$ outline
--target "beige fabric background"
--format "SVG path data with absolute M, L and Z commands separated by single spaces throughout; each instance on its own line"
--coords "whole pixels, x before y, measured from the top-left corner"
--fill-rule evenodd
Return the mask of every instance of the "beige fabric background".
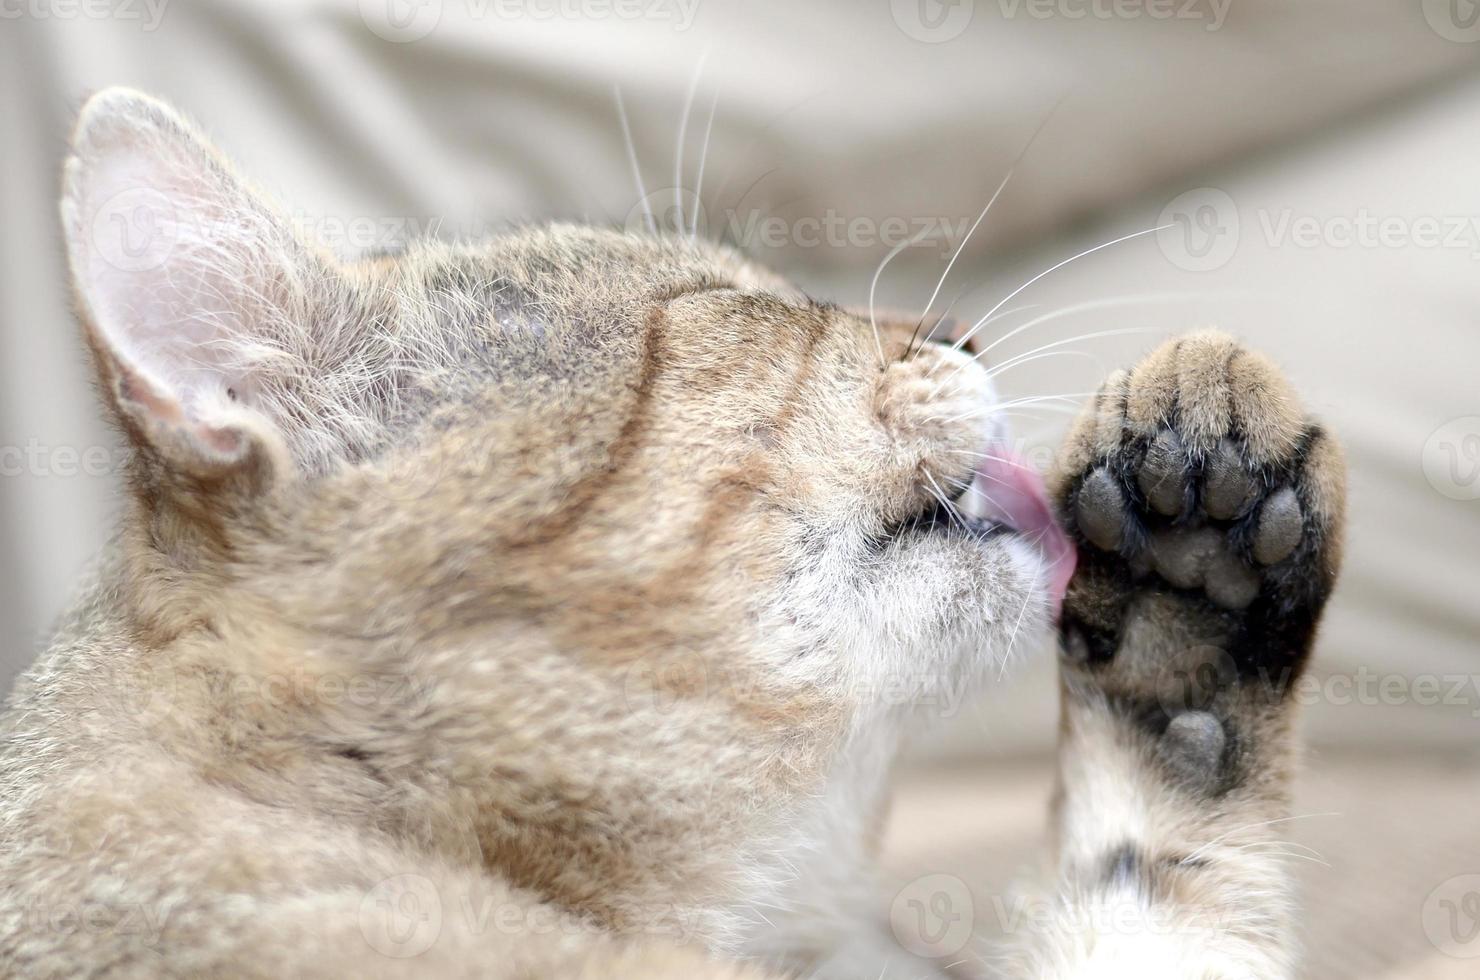
M 1183 216 L 1192 222 L 1090 255 L 1045 278 L 1008 305 L 1035 304 L 995 330 L 1056 310 L 1060 314 L 998 348 L 1004 358 L 1089 332 L 1140 329 L 1147 333 L 1076 340 L 1003 376 L 1008 395 L 1075 394 L 1167 333 L 1212 322 L 1238 333 L 1284 362 L 1310 403 L 1348 442 L 1353 476 L 1348 571 L 1330 610 L 1307 720 L 1315 751 L 1291 837 L 1318 848 L 1329 866 L 1309 865 L 1311 976 L 1479 976 L 1480 964 L 1443 953 L 1439 902 L 1480 871 L 1480 500 L 1480 473 L 1480 338 L 1480 47 L 1463 21 L 1467 0 L 1239 0 L 1174 4 L 902 0 L 482 1 L 341 0 L 109 0 L 94 9 L 34 0 L 0 5 L 0 454 L 0 684 L 24 665 L 99 540 L 117 496 L 116 472 L 79 473 L 71 454 L 114 445 L 95 408 L 67 301 L 52 201 L 69 119 L 85 90 L 119 82 L 158 92 L 194 115 L 326 245 L 375 246 L 429 227 L 474 236 L 510 220 L 562 216 L 625 224 L 641 213 L 610 91 L 620 81 L 648 191 L 670 194 L 684 96 L 701 61 L 684 181 L 692 187 L 710 99 L 718 105 L 704 173 L 704 223 L 825 296 L 862 305 L 888 223 L 970 222 L 1038 125 L 1055 110 L 941 293 L 975 317 L 1033 274 L 1082 249 Z M 1033 654 L 977 705 L 961 706 L 916 752 L 892 836 L 893 865 L 904 877 L 944 870 L 996 890 L 1037 840 L 1054 722 L 1050 658 Z M 949 251 L 931 243 L 905 250 L 880 281 L 880 302 L 914 312 L 928 296 Z M 1028 446 L 1051 446 L 1066 417 L 1051 411 L 1016 420 Z M 807 219 L 832 217 L 854 229 L 817 244 Z M 409 35 L 386 12 L 409 15 Z

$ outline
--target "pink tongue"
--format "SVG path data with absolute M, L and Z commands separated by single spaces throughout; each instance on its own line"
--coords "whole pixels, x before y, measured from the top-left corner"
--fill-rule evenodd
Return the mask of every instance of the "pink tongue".
M 1058 617 L 1064 594 L 1076 564 L 1076 547 L 1055 523 L 1042 478 L 1026 461 L 1000 445 L 994 445 L 988 450 L 992 458 L 984 458 L 977 471 L 976 486 L 982 491 L 975 496 L 984 503 L 984 517 L 1004 524 L 1019 532 L 1041 551 L 1045 562 L 1054 618 Z

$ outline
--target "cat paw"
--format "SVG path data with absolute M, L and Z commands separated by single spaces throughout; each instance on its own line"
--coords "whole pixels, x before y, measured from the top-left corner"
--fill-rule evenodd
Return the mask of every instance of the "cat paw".
M 1062 629 L 1065 673 L 1132 707 L 1165 735 L 1171 767 L 1205 771 L 1207 759 L 1224 752 L 1231 700 L 1247 700 L 1255 689 L 1278 702 L 1302 668 L 1339 564 L 1344 501 L 1344 463 L 1335 440 L 1304 415 L 1292 390 L 1272 362 L 1211 330 L 1186 336 L 1164 344 L 1132 370 L 1113 373 L 1067 437 L 1051 487 L 1060 518 L 1079 547 L 1079 567 L 1066 595 Z

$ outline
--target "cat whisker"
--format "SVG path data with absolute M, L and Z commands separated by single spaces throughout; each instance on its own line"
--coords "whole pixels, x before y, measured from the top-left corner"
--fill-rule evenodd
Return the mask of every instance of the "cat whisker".
M 966 450 L 948 450 L 953 454 L 962 455 L 994 461 L 1017 468 L 1036 472 L 1035 468 L 1021 461 L 1007 458 L 988 453 Z M 998 478 L 983 474 L 998 482 L 1003 482 Z
M 1061 308 L 1044 314 L 1015 328 L 989 344 L 974 356 L 973 360 L 983 357 L 996 347 L 1020 333 L 1044 323 L 1077 313 L 1100 309 L 1136 304 L 1193 298 L 1184 294 L 1163 292 L 1112 297 L 1089 301 Z M 999 318 L 1006 314 L 999 314 Z
M 1013 175 L 1013 168 L 1010 167 L 985 206 L 955 249 L 928 300 L 920 314 L 915 331 L 906 346 L 901 360 L 908 357 L 919 331 L 919 324 L 923 322 L 937 298 L 955 264 L 978 227 L 991 209 Z
M 987 373 L 988 379 L 994 378 L 1006 370 L 1039 356 L 1044 352 L 1054 350 L 1067 344 L 1109 337 L 1154 334 L 1163 332 L 1153 328 L 1133 327 L 1098 331 L 1078 335 L 1046 344 L 1014 356 L 992 367 Z
M 1052 394 L 1014 399 L 991 406 L 987 406 L 954 416 L 948 417 L 937 416 L 931 417 L 928 421 L 949 424 L 971 418 L 995 414 L 1002 410 L 1049 401 L 1061 400 L 1066 401 L 1095 394 L 1092 392 L 1078 392 L 1076 393 Z
M 1112 246 L 1170 228 L 1172 224 L 1166 224 L 1122 236 L 1087 249 L 1058 262 L 1026 281 L 1008 294 L 954 344 L 953 349 L 959 350 L 1001 306 L 1049 274 L 1079 259 Z
M 1298 842 L 1280 839 L 1264 841 L 1253 841 L 1228 848 L 1241 853 L 1270 854 L 1283 858 L 1305 860 L 1326 867 L 1331 866 L 1315 849 Z
M 686 145 L 687 127 L 694 100 L 705 64 L 711 52 L 706 48 L 696 63 L 685 97 L 680 118 L 675 150 L 675 169 L 673 195 L 675 208 L 676 229 L 681 235 L 686 225 L 683 201 L 684 173 L 684 161 Z
M 1316 813 L 1299 814 L 1240 825 L 1229 830 L 1206 842 L 1181 859 L 1180 863 L 1185 865 L 1193 862 L 1209 849 L 1218 845 L 1231 836 L 1245 831 L 1301 819 L 1307 819 L 1315 817 L 1337 817 L 1342 815 L 1336 812 L 1320 812 Z
M 939 484 L 931 474 L 926 471 L 925 476 L 930 485 L 931 494 L 942 506 L 951 520 L 964 531 L 966 526 L 955 506 L 941 488 Z
M 912 336 L 911 345 L 907 345 L 900 359 L 900 363 L 912 356 L 917 357 L 923 350 L 940 324 L 948 318 L 951 312 L 963 297 L 967 296 L 983 287 L 979 286 L 961 289 L 945 310 L 931 327 L 921 338 L 920 329 L 924 322 L 923 316 L 917 321 Z M 1002 319 L 1016 313 L 1037 308 L 1038 304 L 1028 304 L 1003 311 L 997 318 Z M 920 339 L 920 345 L 911 349 L 914 339 Z
M 1002 658 L 998 679 L 1000 681 L 1005 678 L 1007 668 L 1011 661 L 1016 642 L 1027 607 L 1030 603 L 1033 595 L 1032 591 L 1028 591 L 1025 595 L 1023 604 L 1020 608 L 1018 616 L 1008 640 L 1007 648 Z M 1035 547 L 1049 529 L 1045 528 L 1035 534 L 1032 538 Z
M 985 409 L 958 417 L 957 421 L 969 418 L 992 417 L 1002 416 L 1034 418 L 1045 412 L 1055 412 L 1066 415 L 1076 415 L 1080 410 L 1078 404 L 1068 404 L 1064 405 L 1043 403 L 1032 405 L 1033 411 L 1020 411 L 993 409 Z M 946 422 L 946 418 L 938 418 L 931 421 Z
M 1109 373 L 1103 370 L 1103 361 L 1095 354 L 1080 350 L 1067 350 L 1065 351 L 1051 351 L 1039 353 L 1020 359 L 1015 359 L 1011 362 L 993 368 L 988 374 L 988 378 L 992 379 L 1012 368 L 1019 367 L 1036 360 L 1053 357 L 1075 357 L 1089 359 L 1101 367 L 1100 376 Z
M 703 205 L 702 192 L 706 161 L 719 97 L 719 93 L 717 89 L 711 99 L 697 170 L 695 189 L 695 197 L 696 211 L 690 222 L 689 237 L 692 242 L 696 239 L 700 215 Z
M 1076 342 L 1114 336 L 1161 333 L 1153 328 L 1118 328 L 1113 330 L 1097 331 L 1073 336 L 1043 345 L 1013 357 L 993 367 L 988 373 L 988 379 L 994 377 L 1006 368 L 1021 361 L 1028 356 Z M 964 370 L 967 364 L 975 362 L 985 351 L 970 360 L 969 362 L 958 365 L 947 379 L 947 383 Z
M 631 131 L 621 92 L 620 86 L 614 86 L 613 90 L 619 119 L 625 142 L 629 162 L 636 185 L 638 195 L 644 209 L 648 229 L 651 234 L 657 235 L 657 223 L 645 188 Z
M 910 238 L 894 246 L 877 267 L 872 279 L 869 292 L 869 319 L 879 356 L 879 366 L 881 371 L 885 368 L 887 361 L 883 351 L 882 342 L 876 321 L 875 302 L 876 288 L 883 271 L 894 258 L 905 249 L 934 234 L 934 229 L 923 229 Z
M 955 249 L 920 315 L 920 322 L 922 323 L 938 296 L 955 264 L 974 234 L 1010 181 L 1018 167 L 1064 99 L 1062 95 L 1040 122 L 1016 156 L 985 206 Z M 908 357 L 915 340 L 914 334 L 905 348 L 904 357 Z
M 774 114 L 767 123 L 746 142 L 739 152 L 729 156 L 733 163 L 728 164 L 720 177 L 715 196 L 717 200 L 721 200 L 735 175 L 734 167 L 739 160 L 744 159 L 752 148 L 788 115 L 824 93 L 825 90 L 819 90 L 797 100 Z M 779 168 L 771 168 L 754 180 L 730 209 L 737 210 L 751 188 Z
M 1039 304 L 1026 304 L 1026 305 L 1015 307 L 1001 312 L 988 323 L 997 321 L 995 320 L 1003 319 L 1016 313 L 1037 308 Z M 923 351 L 925 343 L 929 340 L 930 334 L 927 333 L 926 338 L 914 352 L 916 356 Z M 931 377 L 940 365 L 936 365 L 926 372 L 926 377 Z M 965 295 L 963 294 L 958 294 L 958 300 L 960 295 Z M 917 331 L 919 325 L 917 323 Z M 941 319 L 944 319 L 944 314 Z M 950 308 L 948 306 L 948 313 Z M 955 302 L 954 300 L 952 306 Z
M 921 348 L 934 333 L 941 323 L 945 321 L 957 304 L 970 290 L 962 288 L 952 299 L 945 309 L 925 333 L 925 339 L 921 343 Z M 920 335 L 921 328 L 924 324 L 927 311 L 923 312 L 914 327 L 911 336 L 899 358 L 899 364 L 910 358 L 915 341 Z M 919 351 L 913 351 L 916 355 Z

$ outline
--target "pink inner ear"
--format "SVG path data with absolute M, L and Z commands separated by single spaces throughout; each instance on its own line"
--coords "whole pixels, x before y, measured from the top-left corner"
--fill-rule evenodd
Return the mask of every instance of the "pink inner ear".
M 121 403 L 138 407 L 151 422 L 168 426 L 185 435 L 191 443 L 207 450 L 209 455 L 231 459 L 241 456 L 246 447 L 246 435 L 235 426 L 213 425 L 188 415 L 182 405 L 173 395 L 160 391 L 156 384 L 126 365 L 118 364 L 117 392 Z
M 229 387 L 244 388 L 244 379 L 228 365 L 232 342 L 241 334 L 238 289 L 223 266 L 233 254 L 226 223 L 211 217 L 212 202 L 205 194 L 207 179 L 184 172 L 178 154 L 126 145 L 93 162 L 79 161 L 84 169 L 78 206 L 74 264 L 100 339 L 118 361 L 134 365 L 174 395 L 188 411 L 202 401 L 221 397 Z
M 89 100 L 80 117 L 65 168 L 61 210 L 72 275 L 102 373 L 114 382 L 115 406 L 138 423 L 139 432 L 166 455 L 183 452 L 182 465 L 220 467 L 241 459 L 250 442 L 292 465 L 283 414 L 270 399 L 277 390 L 266 380 L 306 375 L 302 326 L 313 322 L 298 286 L 306 277 L 324 272 L 297 240 L 288 221 L 249 190 L 215 149 L 172 109 L 138 92 L 111 88 Z

